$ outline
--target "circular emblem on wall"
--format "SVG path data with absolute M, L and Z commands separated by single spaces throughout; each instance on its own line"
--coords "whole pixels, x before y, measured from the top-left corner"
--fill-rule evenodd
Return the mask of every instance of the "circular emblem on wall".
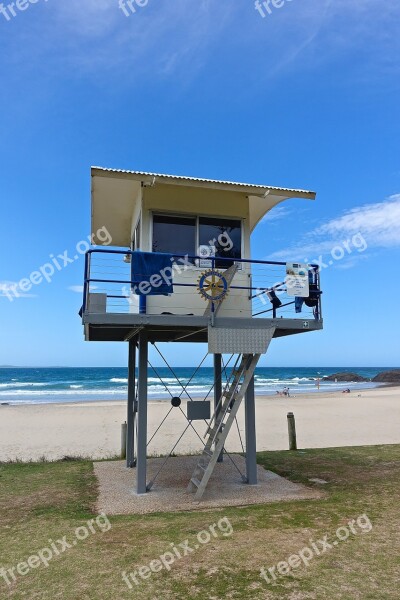
M 198 291 L 203 298 L 208 301 L 222 301 L 228 293 L 228 283 L 223 274 L 219 271 L 214 269 L 203 271 L 198 281 Z

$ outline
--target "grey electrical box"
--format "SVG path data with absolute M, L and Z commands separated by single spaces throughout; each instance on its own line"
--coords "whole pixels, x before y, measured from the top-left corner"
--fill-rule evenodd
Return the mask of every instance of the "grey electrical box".
M 198 420 L 206 420 L 210 419 L 211 413 L 211 405 L 210 401 L 187 401 L 187 418 L 189 421 Z
M 107 294 L 99 293 L 88 293 L 88 303 L 87 312 L 92 314 L 105 314 L 107 311 Z

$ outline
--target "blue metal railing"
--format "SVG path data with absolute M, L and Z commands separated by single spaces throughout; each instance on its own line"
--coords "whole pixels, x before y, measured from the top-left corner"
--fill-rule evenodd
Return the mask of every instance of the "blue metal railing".
M 252 304 L 252 316 L 257 317 L 261 316 L 275 318 L 283 317 L 290 318 L 312 318 L 318 320 L 322 318 L 321 305 L 320 273 L 318 265 L 310 264 L 309 268 L 313 274 L 314 282 L 311 293 L 313 300 L 301 308 L 301 313 L 296 310 L 298 304 L 294 298 L 287 295 L 286 282 L 286 262 L 216 257 L 205 258 L 195 255 L 171 254 L 172 260 L 185 259 L 186 264 L 191 263 L 191 267 L 197 271 L 201 269 L 215 269 L 218 262 L 217 270 L 225 269 L 219 265 L 226 263 L 226 268 L 236 263 L 243 273 L 247 274 L 249 279 L 249 285 L 240 285 L 233 283 L 229 286 L 229 290 L 246 291 L 249 299 Z M 85 264 L 83 302 L 83 312 L 87 311 L 89 294 L 94 292 L 105 294 L 110 305 L 111 313 L 129 312 L 129 302 L 132 288 L 137 281 L 133 281 L 130 262 L 135 251 L 99 248 L 92 248 L 85 254 Z M 173 287 L 190 288 L 197 288 L 197 277 L 195 282 L 189 283 L 174 280 Z M 145 312 L 145 297 L 141 296 L 138 311 Z M 199 267 L 200 262 L 206 260 L 208 267 Z M 214 303 L 211 303 L 211 310 L 214 311 Z M 190 298 L 186 307 L 190 309 Z M 280 302 L 275 301 L 276 296 Z

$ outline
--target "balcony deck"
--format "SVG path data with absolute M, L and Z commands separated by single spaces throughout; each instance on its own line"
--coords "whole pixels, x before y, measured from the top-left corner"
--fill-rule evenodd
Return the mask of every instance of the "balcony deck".
M 199 310 L 199 300 L 196 292 L 198 271 L 205 270 L 195 267 L 196 283 L 177 283 L 174 277 L 174 288 L 179 298 L 177 315 L 167 309 L 162 312 L 149 306 L 145 314 L 140 311 L 137 301 L 130 296 L 132 281 L 131 265 L 124 258 L 133 253 L 119 250 L 101 249 L 92 249 L 86 256 L 84 294 L 82 312 L 82 318 L 86 341 L 127 341 L 136 337 L 145 328 L 150 342 L 207 342 L 211 315 L 205 313 L 208 304 L 201 299 Z M 313 265 L 318 282 L 316 307 L 310 308 L 303 305 L 301 313 L 295 312 L 295 299 L 287 295 L 285 280 L 286 274 L 286 263 L 244 260 L 236 261 L 242 270 L 238 285 L 233 281 L 230 287 L 231 297 L 222 303 L 220 312 L 215 314 L 214 326 L 234 329 L 259 328 L 275 328 L 274 338 L 323 329 L 318 267 Z M 267 294 L 272 289 L 280 299 L 281 306 L 273 308 Z M 88 300 L 97 296 L 103 299 L 104 305 L 99 308 Z M 242 285 L 243 277 L 247 272 L 249 284 Z M 244 305 L 249 309 L 243 311 L 236 308 Z M 200 257 L 189 257 L 195 261 Z
M 149 342 L 208 342 L 208 326 L 210 322 L 209 317 L 168 315 L 115 314 L 117 313 L 98 314 L 84 313 L 83 320 L 86 341 L 127 341 L 135 337 L 143 328 L 147 331 Z M 260 327 L 265 328 L 276 327 L 274 337 L 278 337 L 311 331 L 321 330 L 323 326 L 323 320 L 308 319 L 268 318 L 244 318 L 216 317 L 216 326 L 235 329 Z

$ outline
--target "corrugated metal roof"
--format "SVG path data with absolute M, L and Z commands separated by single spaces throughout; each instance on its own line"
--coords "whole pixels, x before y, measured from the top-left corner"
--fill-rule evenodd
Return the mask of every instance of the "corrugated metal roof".
M 129 174 L 137 176 L 161 178 L 182 181 L 193 182 L 217 185 L 224 185 L 262 190 L 273 190 L 281 192 L 297 193 L 302 194 L 315 194 L 315 192 L 307 190 L 286 188 L 264 185 L 235 182 L 220 180 L 215 180 L 191 177 L 175 175 L 154 173 L 148 172 L 116 169 L 93 166 L 92 170 L 96 169 L 100 171 L 114 173 Z

